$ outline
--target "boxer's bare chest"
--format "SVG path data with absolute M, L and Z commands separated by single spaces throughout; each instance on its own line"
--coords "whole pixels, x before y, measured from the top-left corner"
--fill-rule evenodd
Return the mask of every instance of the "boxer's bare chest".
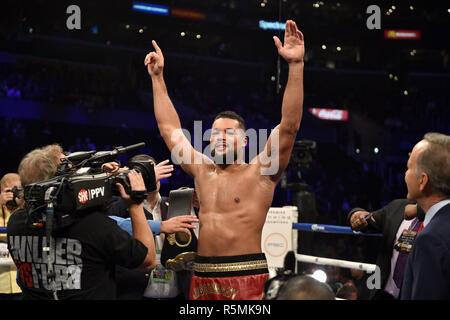
M 199 196 L 200 206 L 203 211 L 225 212 L 238 210 L 243 207 L 259 205 L 273 197 L 273 192 L 274 186 L 265 178 L 261 177 L 258 170 L 252 165 L 248 164 L 233 170 L 221 170 L 213 167 L 205 168 L 208 170 L 202 170 L 201 174 L 197 177 L 195 181 L 197 193 Z

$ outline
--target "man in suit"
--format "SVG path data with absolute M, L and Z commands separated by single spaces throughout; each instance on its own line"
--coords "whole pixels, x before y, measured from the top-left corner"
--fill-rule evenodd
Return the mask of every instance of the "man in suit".
M 376 265 L 380 268 L 381 282 L 381 288 L 370 292 L 369 298 L 376 300 L 398 299 L 408 252 L 400 252 L 395 246 L 402 234 L 404 230 L 412 230 L 417 229 L 424 217 L 424 213 L 422 209 L 413 202 L 407 199 L 395 199 L 386 206 L 371 213 L 361 208 L 355 208 L 350 211 L 347 218 L 347 222 L 353 230 L 357 230 L 366 233 L 383 233 L 377 256 Z
M 405 177 L 408 193 L 406 198 L 417 202 L 425 212 L 425 218 L 423 224 L 423 229 L 416 238 L 413 245 L 407 262 L 401 296 L 402 300 L 430 299 L 435 300 L 450 300 L 450 294 L 450 136 L 437 133 L 427 133 L 422 140 L 415 145 L 408 161 Z

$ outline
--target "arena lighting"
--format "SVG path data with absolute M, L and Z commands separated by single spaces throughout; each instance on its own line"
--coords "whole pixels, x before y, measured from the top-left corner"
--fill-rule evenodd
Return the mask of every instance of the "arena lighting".
M 158 15 L 163 15 L 168 16 L 169 14 L 169 7 L 160 5 L 146 3 L 140 2 L 133 2 L 132 5 L 132 10 L 151 14 Z
M 204 20 L 206 19 L 206 15 L 204 12 L 179 8 L 171 8 L 170 13 L 170 15 L 175 17 L 187 19 L 196 20 Z
M 374 149 L 374 153 L 377 154 L 378 154 L 380 150 L 378 149 L 380 148 L 376 147 Z
M 319 269 L 316 269 L 311 276 L 313 278 L 323 283 L 325 283 L 327 279 L 327 275 L 326 274 L 323 270 Z
M 419 40 L 421 37 L 421 31 L 417 30 L 384 30 L 384 35 L 385 39 L 394 40 Z
M 259 20 L 259 28 L 265 30 L 285 30 L 285 23 L 283 23 L 276 21 L 271 21 Z
M 314 116 L 318 118 L 323 120 L 338 121 L 347 121 L 348 119 L 349 114 L 348 110 L 337 109 L 327 108 L 308 108 L 309 112 Z

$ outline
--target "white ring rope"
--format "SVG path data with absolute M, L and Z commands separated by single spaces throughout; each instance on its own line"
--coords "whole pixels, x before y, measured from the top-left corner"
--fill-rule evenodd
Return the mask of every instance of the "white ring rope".
M 346 268 L 362 270 L 366 272 L 373 273 L 376 268 L 376 264 L 369 264 L 365 263 L 357 262 L 342 260 L 327 258 L 313 256 L 301 254 L 295 254 L 296 260 L 301 262 L 310 263 L 321 265 L 328 265 Z

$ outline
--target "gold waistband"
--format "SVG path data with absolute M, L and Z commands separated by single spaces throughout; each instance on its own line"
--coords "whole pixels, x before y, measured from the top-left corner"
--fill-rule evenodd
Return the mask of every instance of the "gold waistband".
M 228 263 L 217 263 L 213 264 L 209 263 L 202 263 L 194 262 L 194 271 L 199 272 L 220 272 L 241 271 L 254 270 L 259 269 L 263 269 L 268 268 L 267 261 L 265 260 L 255 260 L 251 261 L 240 262 Z

